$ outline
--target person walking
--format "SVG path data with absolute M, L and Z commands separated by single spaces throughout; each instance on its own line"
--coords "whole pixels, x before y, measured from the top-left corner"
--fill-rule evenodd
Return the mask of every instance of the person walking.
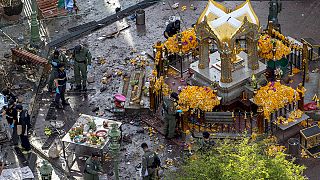
M 142 169 L 141 174 L 143 178 L 143 180 L 153 180 L 158 179 L 158 175 L 157 168 L 160 167 L 160 160 L 156 153 L 152 151 L 149 149 L 147 144 L 142 142 L 141 147 L 144 151 L 144 155 L 142 157 Z
M 17 130 L 17 135 L 20 136 L 21 145 L 24 150 L 24 152 L 27 152 L 31 150 L 31 147 L 28 136 L 28 132 L 31 127 L 30 121 L 30 117 L 27 110 L 24 110 L 22 105 L 17 105 L 16 108 L 18 113 Z
M 50 76 L 48 84 L 48 91 L 51 92 L 53 91 L 53 84 L 55 76 L 55 74 L 58 70 L 58 66 L 62 63 L 64 63 L 64 65 L 67 61 L 67 59 L 65 55 L 57 49 L 55 49 L 53 53 L 49 56 L 49 61 L 48 61 L 51 66 L 52 67 Z
M 74 49 L 74 74 L 76 87 L 75 90 L 81 90 L 86 91 L 87 89 L 86 85 L 87 81 L 87 70 L 92 68 L 91 61 L 92 57 L 90 52 L 87 48 L 82 45 L 77 45 Z
M 65 68 L 63 67 L 66 66 L 62 63 L 60 63 L 58 67 L 58 71 L 55 73 L 55 77 L 54 81 L 56 86 L 56 90 L 55 103 L 56 108 L 61 109 L 63 109 L 64 104 L 65 105 L 69 105 L 65 98 L 66 84 L 67 81 Z M 62 102 L 62 106 L 60 103 L 60 98 Z
M 99 175 L 101 175 L 103 170 L 101 165 L 99 161 L 99 154 L 97 153 L 92 153 L 92 156 L 87 159 L 86 162 L 84 173 L 84 180 L 99 180 Z
M 177 115 L 176 106 L 175 104 L 177 100 L 178 102 L 178 94 L 174 92 L 168 97 L 164 97 L 163 102 L 163 108 L 165 125 L 164 128 L 165 137 L 168 139 L 170 139 L 174 138 L 175 134 L 176 126 L 176 117 Z

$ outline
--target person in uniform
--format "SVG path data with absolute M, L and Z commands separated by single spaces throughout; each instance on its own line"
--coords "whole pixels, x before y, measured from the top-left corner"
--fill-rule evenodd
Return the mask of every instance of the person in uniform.
M 146 143 L 142 143 L 141 146 L 144 152 L 144 154 L 142 157 L 142 169 L 141 173 L 143 178 L 143 180 L 153 180 L 157 179 L 157 167 L 154 166 L 154 163 L 155 159 L 159 159 L 159 158 L 155 152 L 151 151 Z
M 77 45 L 74 49 L 74 74 L 76 86 L 75 90 L 82 90 L 86 91 L 87 90 L 86 86 L 87 78 L 87 70 L 92 68 L 91 61 L 92 57 L 90 52 L 87 48 L 82 45 Z
M 92 156 L 87 159 L 86 162 L 84 173 L 84 180 L 99 180 L 99 175 L 101 175 L 103 170 L 101 165 L 99 161 L 99 154 L 97 153 L 92 153 Z
M 165 125 L 164 128 L 165 137 L 168 139 L 172 139 L 175 135 L 176 125 L 176 118 L 177 114 L 176 107 L 177 104 L 176 103 L 178 100 L 178 94 L 174 92 L 168 97 L 164 97 L 163 102 L 163 108 Z
M 55 74 L 58 70 L 58 68 L 59 64 L 64 63 L 64 65 L 67 61 L 67 59 L 65 55 L 57 49 L 55 49 L 53 53 L 49 56 L 49 61 L 48 61 L 51 66 L 52 67 L 50 76 L 48 84 L 48 91 L 51 92 L 53 91 L 53 84 L 55 76 Z
M 54 81 L 56 86 L 56 91 L 55 102 L 56 108 L 61 109 L 62 109 L 64 105 L 69 105 L 65 98 L 66 84 L 67 81 L 66 74 L 64 67 L 65 65 L 62 63 L 60 63 L 58 67 L 58 71 L 56 72 L 55 73 L 55 77 Z M 60 103 L 60 98 L 62 102 L 62 106 Z
M 168 24 L 165 31 L 164 32 L 164 36 L 167 40 L 170 37 L 174 36 L 174 35 L 179 33 L 180 31 L 180 20 L 177 20 Z

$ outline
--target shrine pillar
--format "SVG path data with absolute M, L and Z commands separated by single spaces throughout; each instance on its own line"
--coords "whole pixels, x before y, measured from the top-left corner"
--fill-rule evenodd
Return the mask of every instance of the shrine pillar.
M 257 118 L 258 134 L 263 134 L 264 132 L 264 112 L 262 107 L 258 107 L 258 109 L 257 114 L 258 112 Z
M 258 38 L 257 33 L 253 32 L 251 32 L 247 34 L 246 39 L 248 55 L 248 59 L 247 64 L 249 69 L 254 70 L 258 69 L 259 67 L 258 56 L 258 52 L 257 48 Z
M 298 100 L 298 109 L 301 109 L 299 110 L 304 111 L 304 95 L 306 90 L 302 85 L 302 83 L 300 83 L 297 88 L 298 95 L 300 100 Z
M 163 76 L 164 71 L 164 67 L 162 66 L 164 66 L 163 51 L 163 46 L 161 42 L 162 41 L 158 41 L 155 46 L 156 51 L 155 60 L 156 68 L 158 72 L 157 71 L 157 75 L 158 79 L 162 74 Z
M 307 83 L 309 80 L 309 70 L 308 63 L 309 65 L 308 60 L 309 55 L 308 50 L 308 46 L 304 41 L 303 44 L 302 57 L 303 61 L 302 59 L 302 64 L 304 72 L 304 79 Z
M 152 110 L 155 112 L 156 111 L 155 102 L 155 98 L 154 87 L 154 83 L 155 83 L 154 79 L 151 79 L 150 82 L 149 92 L 150 108 Z
M 232 82 L 232 51 L 233 47 L 229 48 L 229 47 L 226 42 L 221 51 L 220 50 L 221 67 L 221 77 L 220 81 L 223 83 L 228 83 Z
M 202 39 L 200 42 L 199 46 L 200 48 L 199 47 L 200 55 L 199 53 L 200 58 L 198 66 L 199 69 L 204 69 L 208 67 L 209 67 L 209 40 L 207 37 L 206 39 Z

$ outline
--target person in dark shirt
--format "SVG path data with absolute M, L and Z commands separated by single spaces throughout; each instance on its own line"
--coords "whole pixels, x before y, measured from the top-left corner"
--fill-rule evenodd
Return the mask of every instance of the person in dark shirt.
M 23 152 L 27 152 L 31 150 L 31 147 L 28 136 L 28 132 L 31 127 L 30 121 L 30 117 L 27 110 L 24 110 L 22 105 L 17 105 L 16 107 L 18 114 L 18 119 L 17 124 L 21 126 L 21 129 L 19 133 L 18 134 L 20 137 L 21 145 L 24 150 Z
M 180 20 L 176 20 L 175 22 L 172 22 L 168 24 L 165 31 L 164 32 L 164 36 L 167 40 L 170 37 L 174 36 L 174 35 L 179 33 L 180 31 Z
M 8 123 L 9 126 L 13 125 L 13 124 L 17 119 L 17 112 L 15 108 L 15 102 L 12 98 L 8 103 L 8 106 L 6 107 L 4 107 L 4 114 Z
M 12 98 L 7 105 L 9 106 L 4 108 L 3 117 L 5 117 L 7 121 L 9 128 L 8 126 L 9 130 L 10 128 L 8 136 L 11 136 L 11 139 L 14 145 L 18 145 L 18 141 L 17 128 L 17 119 L 18 113 L 15 107 L 15 103 Z
M 69 104 L 65 99 L 66 81 L 67 83 L 66 72 L 64 67 L 65 65 L 64 63 L 60 63 L 58 67 L 58 71 L 54 74 L 55 78 L 54 80 L 56 87 L 56 91 L 55 102 L 56 108 L 62 109 L 63 107 L 63 105 L 69 105 Z M 60 98 L 62 102 L 62 106 L 60 103 Z

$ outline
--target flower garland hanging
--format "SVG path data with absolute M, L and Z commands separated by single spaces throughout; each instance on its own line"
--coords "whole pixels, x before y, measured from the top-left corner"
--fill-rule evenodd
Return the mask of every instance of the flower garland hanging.
M 185 31 L 181 32 L 182 38 L 181 37 L 182 47 L 182 51 L 183 53 L 187 53 L 191 51 L 190 50 L 194 49 L 198 46 L 198 42 L 196 38 L 196 34 L 194 28 L 190 28 Z M 178 44 L 179 44 L 178 40 L 178 36 L 177 34 L 172 37 L 169 37 L 167 41 L 164 44 L 167 49 L 169 53 L 179 53 L 179 49 Z
M 286 44 L 292 49 L 296 50 L 297 51 L 301 51 L 303 49 L 301 45 L 296 44 L 294 41 L 290 40 L 287 38 L 282 34 L 280 32 L 273 29 L 272 31 L 272 35 L 273 35 L 278 39 L 279 39 Z
M 258 51 L 259 56 L 268 60 L 279 60 L 283 57 L 291 53 L 290 48 L 283 44 L 282 41 L 275 39 L 270 39 L 272 38 L 268 35 L 261 35 L 258 41 L 259 53 Z
M 260 88 L 255 96 L 253 100 L 254 100 L 255 104 L 262 107 L 264 111 L 264 117 L 269 120 L 272 112 L 279 109 L 279 108 L 283 108 L 287 103 L 291 103 L 300 99 L 295 90 L 289 86 L 281 85 L 280 82 L 270 82 L 265 86 Z
M 213 91 L 212 89 L 208 87 L 191 86 L 187 86 L 179 93 L 178 109 L 180 109 L 184 112 L 188 111 L 190 109 L 194 110 L 211 111 L 216 106 L 220 104 L 220 102 L 217 97 L 217 96 Z

